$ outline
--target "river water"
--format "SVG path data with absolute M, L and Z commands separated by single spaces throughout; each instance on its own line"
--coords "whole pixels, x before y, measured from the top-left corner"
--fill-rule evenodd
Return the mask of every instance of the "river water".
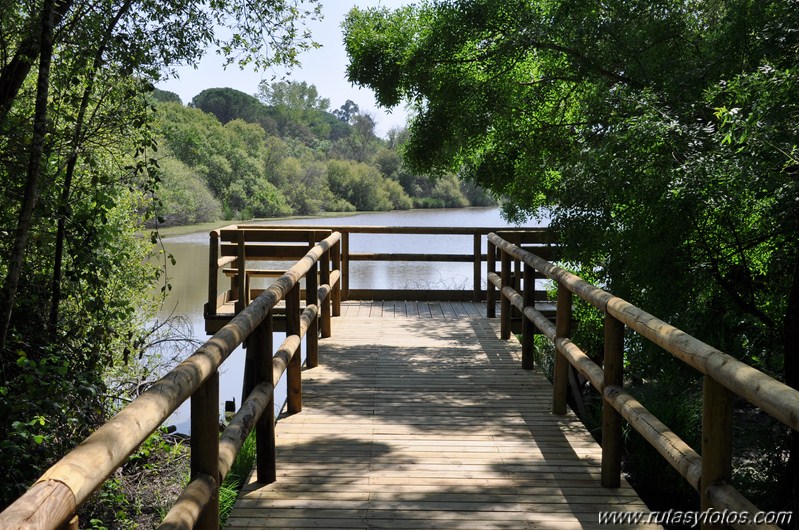
M 160 318 L 173 314 L 185 316 L 190 325 L 190 331 L 197 340 L 203 341 L 207 338 L 204 331 L 203 305 L 207 299 L 208 247 L 208 232 L 204 231 L 163 239 L 164 250 L 174 256 L 176 264 L 168 268 L 167 275 L 172 288 Z M 444 289 L 459 288 L 470 290 L 472 285 L 472 263 L 388 263 L 352 262 L 350 272 L 350 288 Z M 257 224 L 339 226 L 382 226 L 401 227 L 418 226 L 441 227 L 478 227 L 503 228 L 512 226 L 502 219 L 498 208 L 467 208 L 461 209 L 421 210 L 369 213 L 333 217 L 264 221 Z M 435 248 L 435 253 L 452 253 L 471 254 L 473 247 L 472 236 L 381 235 L 371 234 L 351 234 L 350 252 L 379 252 L 414 253 Z M 244 351 L 239 347 L 220 368 L 220 411 L 225 401 L 235 399 L 240 406 Z M 188 401 L 169 418 L 168 424 L 177 426 L 178 431 L 188 433 Z M 282 408 L 283 385 L 276 387 L 276 410 Z M 276 348 L 285 337 L 277 333 L 274 340 Z M 522 226 L 541 226 L 539 222 L 531 221 Z M 231 223 L 220 222 L 220 227 Z

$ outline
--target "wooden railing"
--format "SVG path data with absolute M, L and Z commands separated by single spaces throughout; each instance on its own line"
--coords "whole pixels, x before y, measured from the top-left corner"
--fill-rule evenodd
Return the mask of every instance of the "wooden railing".
M 342 234 L 340 259 L 341 265 L 341 296 L 343 300 L 404 300 L 408 299 L 421 300 L 462 300 L 483 301 L 486 296 L 486 289 L 483 285 L 483 264 L 487 259 L 487 255 L 482 250 L 485 239 L 489 233 L 505 229 L 494 227 L 398 227 L 374 226 L 333 226 L 263 225 L 241 224 L 230 228 L 245 230 L 296 231 L 300 229 L 309 231 L 336 230 Z M 472 263 L 473 279 L 471 290 L 455 289 L 416 289 L 400 288 L 380 289 L 370 288 L 354 289 L 350 287 L 351 269 L 358 262 Z M 353 239 L 362 234 L 384 235 L 388 238 L 405 235 L 420 236 L 470 236 L 472 240 L 471 252 L 455 253 L 444 253 L 438 250 L 434 243 L 430 248 L 420 244 L 417 252 L 392 252 L 384 253 L 351 251 Z M 551 244 L 552 233 L 547 228 L 535 227 L 508 231 L 514 234 L 526 234 L 525 241 Z M 228 257 L 232 251 L 232 247 L 228 247 Z M 225 243 L 222 239 L 220 231 L 220 242 Z
M 622 448 L 622 423 L 624 419 L 653 447 L 699 492 L 702 510 L 714 509 L 749 513 L 751 522 L 759 510 L 730 484 L 732 474 L 733 398 L 739 395 L 795 431 L 799 429 L 799 392 L 643 311 L 622 299 L 600 289 L 492 232 L 489 236 L 489 271 L 494 265 L 497 251 L 501 260 L 501 274 L 489 272 L 488 281 L 501 292 L 501 339 L 510 339 L 511 305 L 524 315 L 523 348 L 523 367 L 533 368 L 533 333 L 538 331 L 550 339 L 556 348 L 553 381 L 553 414 L 566 413 L 569 365 L 573 366 L 603 396 L 601 485 L 605 487 L 618 487 L 620 483 Z M 702 445 L 700 453 L 689 446 L 623 388 L 623 379 L 625 326 L 665 350 L 703 375 Z M 569 339 L 573 294 L 604 313 L 604 366 L 599 366 Z M 557 283 L 557 307 L 555 324 L 534 307 L 532 291 L 537 273 Z M 511 266 L 511 262 L 524 263 L 522 294 L 517 288 Z M 767 525 L 734 525 L 740 528 L 767 528 Z
M 251 281 L 256 278 L 278 278 L 284 273 L 284 268 L 270 270 L 256 267 L 261 262 L 293 262 L 301 257 L 318 242 L 329 236 L 333 231 L 329 228 L 283 227 L 279 228 L 263 225 L 232 225 L 209 232 L 209 264 L 208 301 L 204 308 L 206 332 L 211 334 L 219 330 L 264 290 L 251 288 Z M 341 273 L 341 244 L 339 242 L 320 258 L 319 276 L 306 276 L 307 289 L 301 290 L 301 298 L 309 291 L 314 292 L 318 283 L 331 285 L 332 316 L 340 315 L 341 291 L 340 283 Z M 230 288 L 220 293 L 219 286 L 220 273 L 230 278 Z M 322 320 L 322 337 L 330 336 L 329 314 L 325 314 Z M 283 308 L 276 308 L 276 313 L 284 314 Z M 283 319 L 280 318 L 280 329 L 284 331 Z
M 191 480 L 163 521 L 161 528 L 218 528 L 218 489 L 249 432 L 255 427 L 257 439 L 257 472 L 259 482 L 270 482 L 275 480 L 274 421 L 273 390 L 275 384 L 286 371 L 288 388 L 287 405 L 289 412 L 299 412 L 302 408 L 300 343 L 307 333 L 308 365 L 317 361 L 312 339 L 316 337 L 316 325 L 322 314 L 322 330 L 329 329 L 331 291 L 336 288 L 339 272 L 329 268 L 331 254 L 340 244 L 341 234 L 333 232 L 303 251 L 298 262 L 283 273 L 255 299 L 243 308 L 207 342 L 50 468 L 26 493 L 0 514 L 0 528 L 33 529 L 77 528 L 76 510 L 182 403 L 191 398 Z M 245 392 L 248 397 L 219 437 L 219 367 L 246 338 L 248 366 L 245 370 Z M 286 339 L 272 357 L 272 313 L 279 301 L 285 301 Z M 307 300 L 303 312 L 300 306 L 300 281 L 306 277 Z

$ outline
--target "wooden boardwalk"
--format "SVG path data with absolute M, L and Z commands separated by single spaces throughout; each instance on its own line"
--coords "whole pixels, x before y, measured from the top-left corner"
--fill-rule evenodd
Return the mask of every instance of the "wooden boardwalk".
M 550 415 L 551 385 L 538 370 L 526 371 L 520 368 L 520 345 L 515 341 L 498 341 L 498 321 L 485 319 L 484 305 L 457 303 L 354 302 L 343 305 L 342 317 L 334 319 L 333 337 L 320 341 L 320 366 L 303 372 L 303 412 L 279 420 L 277 427 L 278 462 L 277 483 L 261 486 L 251 480 L 241 494 L 227 523 L 227 528 L 451 528 L 455 529 L 598 528 L 599 511 L 646 511 L 646 507 L 625 481 L 620 489 L 605 489 L 599 486 L 600 449 L 573 413 L 563 417 Z

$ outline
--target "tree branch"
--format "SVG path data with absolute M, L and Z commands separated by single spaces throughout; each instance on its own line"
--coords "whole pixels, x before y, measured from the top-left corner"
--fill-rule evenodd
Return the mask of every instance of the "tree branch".
M 530 43 L 533 48 L 544 50 L 556 51 L 574 59 L 579 63 L 585 67 L 612 81 L 627 85 L 633 88 L 640 89 L 645 88 L 644 84 L 612 70 L 607 69 L 596 64 L 588 58 L 581 52 L 575 49 L 553 43 L 533 41 Z
M 37 22 L 21 42 L 13 58 L 0 72 L 0 125 L 4 122 L 23 83 L 27 77 L 33 65 L 37 60 L 42 50 L 41 34 L 38 30 L 42 27 Z M 56 2 L 53 18 L 53 27 L 57 26 L 72 6 L 74 0 L 62 0 Z

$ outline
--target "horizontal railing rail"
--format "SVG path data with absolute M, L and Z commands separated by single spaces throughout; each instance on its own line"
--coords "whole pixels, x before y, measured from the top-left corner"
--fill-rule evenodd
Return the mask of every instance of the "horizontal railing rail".
M 231 225 L 209 232 L 209 257 L 208 300 L 204 308 L 206 332 L 213 334 L 264 290 L 251 288 L 251 280 L 257 278 L 272 278 L 281 276 L 285 270 L 268 270 L 251 267 L 255 262 L 272 261 L 291 263 L 303 255 L 310 248 L 333 232 L 331 228 L 282 227 L 277 229 L 267 225 Z M 339 239 L 323 257 L 325 261 L 319 270 L 320 274 L 328 271 L 331 286 L 332 316 L 340 315 L 341 293 L 341 243 Z M 220 272 L 229 278 L 230 288 L 220 293 L 219 284 Z M 330 314 L 325 313 L 322 328 L 328 331 Z M 314 277 L 311 284 L 319 279 Z
M 491 227 L 423 227 L 411 226 L 399 227 L 377 226 L 271 225 L 242 224 L 235 227 L 244 230 L 336 230 L 342 234 L 341 255 L 341 295 L 343 300 L 403 300 L 407 299 L 430 300 L 471 300 L 477 302 L 485 300 L 487 290 L 483 286 L 483 264 L 487 259 L 486 253 L 482 250 L 488 234 L 500 230 L 516 234 L 524 234 L 525 243 L 550 248 L 543 253 L 557 251 L 556 234 L 547 227 L 520 228 L 509 231 L 505 228 Z M 350 288 L 351 265 L 358 262 L 472 263 L 473 279 L 471 291 L 459 289 L 400 289 Z M 421 235 L 472 236 L 472 252 L 456 253 L 438 252 L 435 246 L 431 248 L 420 246 L 418 252 L 357 252 L 351 250 L 354 238 L 364 234 L 392 236 Z
M 0 528 L 51 529 L 77 526 L 75 511 L 182 403 L 191 397 L 191 481 L 161 524 L 163 528 L 218 528 L 218 488 L 250 431 L 256 427 L 258 481 L 273 482 L 275 474 L 273 385 L 287 372 L 287 405 L 289 413 L 301 411 L 301 339 L 306 335 L 308 367 L 316 364 L 315 338 L 320 314 L 330 314 L 330 299 L 337 280 L 330 272 L 330 251 L 340 243 L 341 234 L 333 232 L 307 250 L 301 258 L 190 356 L 119 412 L 44 473 L 28 491 L 0 514 Z M 244 385 L 247 398 L 220 437 L 219 430 L 219 367 L 246 338 L 248 343 Z M 272 311 L 282 299 L 286 304 L 287 338 L 272 356 Z M 305 276 L 308 300 L 301 313 L 299 282 Z M 330 329 L 323 319 L 322 328 Z M 223 261 L 216 257 L 214 266 Z
M 734 395 L 743 398 L 794 430 L 799 430 L 799 391 L 722 352 L 627 302 L 589 283 L 559 267 L 493 233 L 489 235 L 489 283 L 501 293 L 501 339 L 509 339 L 512 307 L 525 316 L 522 335 L 524 368 L 532 368 L 534 327 L 553 342 L 556 349 L 553 379 L 553 414 L 565 414 L 569 381 L 568 366 L 573 366 L 603 397 L 602 424 L 602 461 L 601 484 L 605 487 L 618 487 L 621 481 L 622 419 L 626 421 L 675 468 L 700 495 L 702 510 L 715 509 L 749 513 L 752 522 L 759 510 L 730 484 L 732 469 L 732 407 Z M 702 451 L 694 450 L 624 389 L 623 380 L 625 326 L 703 374 Z M 603 366 L 598 365 L 570 339 L 573 294 L 604 313 L 604 349 Z M 531 292 L 537 273 L 557 283 L 556 320 L 554 324 L 534 306 Z M 511 268 L 511 261 L 524 263 L 522 294 L 514 284 Z M 494 271 L 497 253 L 502 265 L 500 275 Z M 755 528 L 754 524 L 732 525 L 738 528 Z

